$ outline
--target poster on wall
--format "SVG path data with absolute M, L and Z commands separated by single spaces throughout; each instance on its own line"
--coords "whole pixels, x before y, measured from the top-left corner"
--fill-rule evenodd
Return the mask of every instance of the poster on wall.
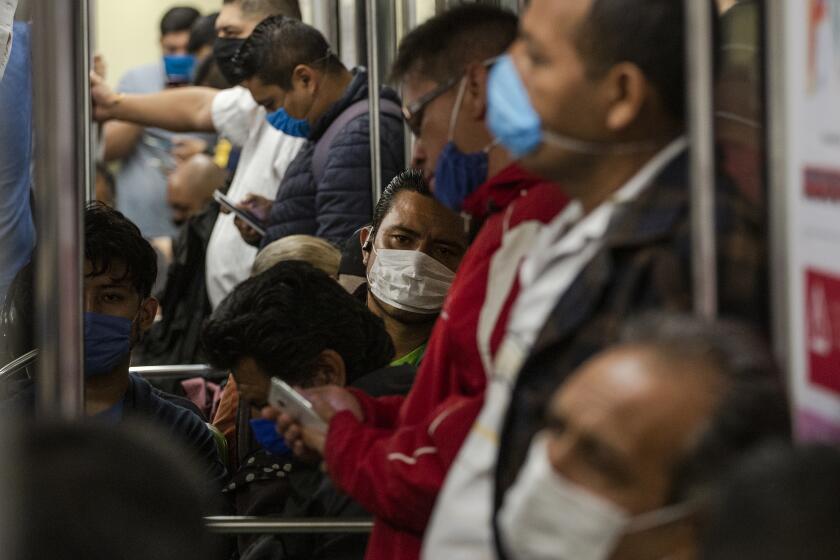
M 785 32 L 787 177 L 786 182 L 788 233 L 787 237 L 790 352 L 789 358 L 796 433 L 799 440 L 840 441 L 840 0 L 802 0 L 794 2 L 783 2 Z

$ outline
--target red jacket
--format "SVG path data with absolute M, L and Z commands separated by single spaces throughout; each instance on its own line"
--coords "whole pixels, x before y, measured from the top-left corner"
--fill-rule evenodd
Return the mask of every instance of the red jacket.
M 331 422 L 326 443 L 325 461 L 334 483 L 376 516 L 366 555 L 367 560 L 418 559 L 425 528 L 447 472 L 481 408 L 487 380 L 486 370 L 502 337 L 510 308 L 518 291 L 517 272 L 522 259 L 540 229 L 560 211 L 567 201 L 557 187 L 527 173 L 513 164 L 478 188 L 465 203 L 465 210 L 478 220 L 490 214 L 461 264 L 438 321 L 433 330 L 412 390 L 406 397 L 372 398 L 355 391 L 364 409 L 365 421 L 360 423 L 349 411 L 337 414 Z

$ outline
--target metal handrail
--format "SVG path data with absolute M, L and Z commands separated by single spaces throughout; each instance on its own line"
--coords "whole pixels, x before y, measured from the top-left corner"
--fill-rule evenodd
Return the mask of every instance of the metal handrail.
M 196 377 L 226 377 L 227 372 L 216 369 L 209 365 L 205 364 L 189 364 L 185 365 L 168 365 L 140 366 L 130 367 L 129 372 L 140 376 L 146 379 L 184 379 Z
M 242 516 L 216 516 L 204 518 L 206 525 L 212 532 L 220 534 L 315 534 L 336 533 L 359 534 L 369 533 L 372 529 L 374 523 L 369 519 L 293 518 L 281 518 Z
M 27 367 L 36 361 L 40 352 L 38 349 L 34 349 L 16 358 L 2 367 L 0 370 L 0 381 L 4 381 L 6 378 L 10 377 L 21 370 Z

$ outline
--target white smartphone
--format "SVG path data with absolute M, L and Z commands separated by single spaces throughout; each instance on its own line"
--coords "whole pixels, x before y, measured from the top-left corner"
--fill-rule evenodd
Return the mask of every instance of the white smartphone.
M 298 420 L 304 426 L 321 431 L 325 433 L 328 428 L 327 424 L 317 413 L 314 409 L 311 402 L 289 385 L 279 378 L 273 377 L 271 380 L 271 387 L 268 398 L 268 401 L 271 405 Z
M 252 213 L 237 207 L 234 202 L 218 189 L 213 194 L 214 200 L 220 204 L 220 205 L 236 215 L 257 232 L 261 236 L 265 236 L 266 232 L 261 221 Z

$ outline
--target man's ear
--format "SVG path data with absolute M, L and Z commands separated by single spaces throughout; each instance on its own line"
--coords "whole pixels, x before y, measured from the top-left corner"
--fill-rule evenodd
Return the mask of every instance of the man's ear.
M 371 229 L 366 227 L 367 228 L 362 228 L 359 232 L 359 240 L 362 250 L 362 256 L 363 264 L 367 266 L 372 247 L 373 239 L 371 239 Z
M 308 90 L 314 87 L 317 82 L 315 73 L 311 67 L 302 64 L 295 67 L 292 73 L 292 82 L 293 88 L 297 84 L 304 89 Z
M 484 121 L 487 104 L 486 100 L 487 88 L 487 82 L 489 75 L 489 69 L 482 62 L 473 62 L 468 65 L 465 73 L 466 81 L 466 89 L 462 109 L 462 113 L 469 115 L 472 120 L 477 120 Z
M 158 310 L 159 304 L 158 300 L 154 297 L 149 297 L 142 301 L 140 308 L 139 324 L 142 334 L 146 332 L 152 327 Z
M 336 351 L 329 349 L 324 349 L 316 359 L 315 364 L 313 385 L 317 386 L 330 384 L 340 386 L 345 386 L 347 382 L 345 364 L 343 358 Z
M 639 119 L 644 107 L 649 101 L 651 91 L 643 72 L 633 63 L 626 62 L 618 64 L 611 69 L 603 80 L 606 93 L 608 106 L 605 125 L 612 132 L 620 132 L 626 129 Z

